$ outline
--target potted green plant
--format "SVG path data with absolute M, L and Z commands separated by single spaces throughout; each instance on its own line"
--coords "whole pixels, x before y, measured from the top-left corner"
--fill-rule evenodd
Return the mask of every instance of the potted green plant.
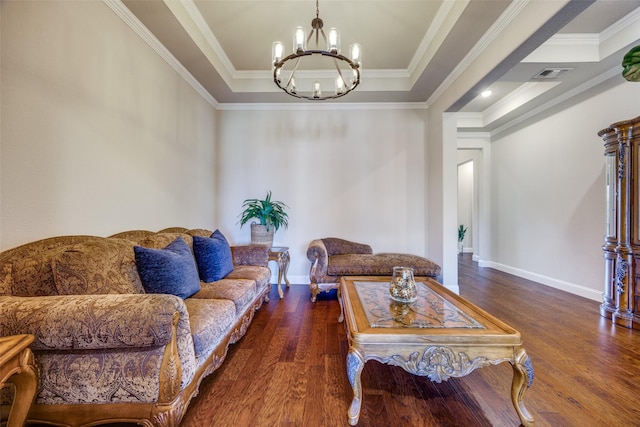
M 633 82 L 640 82 L 640 45 L 634 47 L 624 56 L 622 64 L 623 70 L 622 74 L 624 78 L 628 81 Z
M 243 210 L 240 215 L 240 220 L 239 222 L 241 227 L 252 219 L 256 219 L 260 222 L 253 221 L 251 224 L 251 243 L 269 246 L 272 246 L 274 232 L 283 226 L 288 228 L 288 215 L 284 209 L 289 207 L 281 201 L 275 201 L 271 200 L 272 195 L 271 191 L 268 191 L 265 199 L 247 199 L 242 203 Z
M 463 242 L 465 235 L 467 231 L 467 227 L 465 227 L 461 224 L 458 229 L 458 253 L 462 253 L 463 247 Z

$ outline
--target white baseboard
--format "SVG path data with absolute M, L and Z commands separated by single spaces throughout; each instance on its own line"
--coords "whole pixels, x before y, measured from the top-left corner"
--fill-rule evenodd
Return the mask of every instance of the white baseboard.
M 560 290 L 596 301 L 601 302 L 603 294 L 602 292 L 576 284 L 556 279 L 535 273 L 498 263 L 487 261 L 479 261 L 479 267 L 488 267 L 542 284 Z
M 460 295 L 460 292 L 459 287 L 456 283 L 456 285 L 442 285 L 451 291 L 458 295 Z
M 310 280 L 308 275 L 287 275 L 288 280 L 291 284 L 308 286 L 310 284 Z M 271 277 L 271 282 L 272 284 L 276 283 L 277 279 L 277 274 L 272 274 Z

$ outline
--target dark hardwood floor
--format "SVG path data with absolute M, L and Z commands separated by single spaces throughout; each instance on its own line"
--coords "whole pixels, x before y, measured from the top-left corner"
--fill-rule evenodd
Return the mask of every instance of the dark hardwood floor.
M 520 331 L 535 369 L 535 380 L 525 396 L 525 404 L 539 426 L 640 426 L 640 332 L 612 326 L 611 322 L 599 316 L 598 303 L 491 269 L 478 268 L 469 254 L 460 255 L 459 276 L 461 295 Z M 343 325 L 337 322 L 340 307 L 334 296 L 311 303 L 308 287 L 295 285 L 285 291 L 285 298 L 280 300 L 274 287 L 270 301 L 259 310 L 245 337 L 231 348 L 222 367 L 202 382 L 199 394 L 192 402 L 182 423 L 186 427 L 226 426 L 345 426 L 352 393 L 346 374 L 347 343 Z M 401 426 L 518 426 L 519 421 L 510 399 L 512 369 L 508 363 L 479 369 L 466 377 L 436 384 L 423 377 L 412 376 L 400 368 L 368 361 L 362 374 L 363 402 L 359 426 L 379 427 Z

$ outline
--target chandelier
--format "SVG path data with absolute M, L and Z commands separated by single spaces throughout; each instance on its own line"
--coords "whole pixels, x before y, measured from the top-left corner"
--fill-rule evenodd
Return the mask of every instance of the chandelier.
M 357 87 L 360 82 L 361 56 L 360 44 L 356 43 L 350 45 L 348 58 L 340 53 L 340 35 L 334 27 L 330 29 L 327 38 L 323 29 L 323 21 L 319 17 L 319 11 L 318 0 L 316 0 L 316 16 L 311 23 L 312 30 L 306 38 L 303 27 L 296 27 L 293 34 L 293 53 L 283 58 L 284 52 L 284 43 L 277 41 L 272 44 L 273 77 L 275 84 L 291 96 L 311 100 L 324 100 L 337 98 L 345 95 Z M 308 90 L 298 90 L 296 83 L 296 72 L 300 71 L 300 77 L 309 69 L 321 67 L 327 67 L 326 62 L 331 69 L 335 68 L 333 82 L 335 89 L 331 94 L 323 94 L 321 81 L 316 79 Z M 326 45 L 326 51 L 319 47 L 320 35 Z M 315 49 L 311 49 L 306 45 L 315 37 Z

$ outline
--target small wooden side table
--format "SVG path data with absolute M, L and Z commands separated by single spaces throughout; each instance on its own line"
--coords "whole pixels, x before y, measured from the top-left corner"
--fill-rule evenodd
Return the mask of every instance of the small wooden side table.
M 277 288 L 279 296 L 282 299 L 284 296 L 283 291 L 280 285 L 283 278 L 287 288 L 291 285 L 287 277 L 287 273 L 290 261 L 289 251 L 289 247 L 271 247 L 269 250 L 269 261 L 275 261 L 278 266 L 278 271 Z
M 5 337 L 0 337 L 0 388 L 7 382 L 12 382 L 15 386 L 15 391 L 14 400 L 9 415 L 7 427 L 19 427 L 23 426 L 37 390 L 37 381 L 36 368 L 33 354 L 28 347 L 34 339 L 34 336 L 25 334 Z

